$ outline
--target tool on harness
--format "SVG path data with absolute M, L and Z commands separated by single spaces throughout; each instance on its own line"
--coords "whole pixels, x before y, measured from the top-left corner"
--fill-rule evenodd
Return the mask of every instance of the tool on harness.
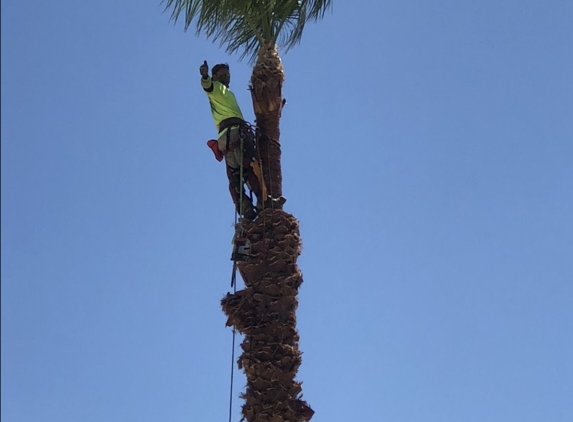
M 251 250 L 251 243 L 248 237 L 244 236 L 242 227 L 240 223 L 235 225 L 235 234 L 232 241 L 233 245 L 233 249 L 231 257 L 231 260 L 237 262 L 243 262 L 248 260 L 250 256 Z

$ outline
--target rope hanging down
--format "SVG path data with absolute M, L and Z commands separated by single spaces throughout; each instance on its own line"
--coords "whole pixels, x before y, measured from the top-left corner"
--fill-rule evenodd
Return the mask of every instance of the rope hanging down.
M 233 326 L 232 335 L 232 346 L 230 388 L 229 413 L 229 422 L 233 421 L 232 420 L 233 388 L 234 374 L 236 330 Z M 243 173 L 244 172 L 243 165 L 243 156 L 244 136 L 241 132 L 239 135 L 240 141 L 240 183 L 241 181 L 239 197 L 239 215 L 243 215 Z M 237 263 L 234 259 L 231 278 L 231 286 L 233 289 L 233 293 L 236 294 L 236 283 Z M 235 237 L 236 239 L 238 221 L 241 217 L 238 218 L 236 209 L 235 214 L 234 223 L 236 232 L 235 233 Z M 240 235 L 243 236 L 243 229 L 241 224 L 241 231 Z
M 233 421 L 232 420 L 233 393 L 234 372 L 235 348 L 236 330 L 233 326 L 232 335 L 232 344 L 231 365 L 230 388 L 229 412 L 229 422 Z M 236 283 L 234 282 L 236 278 L 237 264 L 235 261 L 233 265 L 232 276 L 232 282 L 234 290 L 233 292 L 236 293 Z

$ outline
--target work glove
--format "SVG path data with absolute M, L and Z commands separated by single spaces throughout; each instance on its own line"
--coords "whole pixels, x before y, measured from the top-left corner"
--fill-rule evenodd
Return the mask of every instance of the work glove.
M 199 70 L 201 75 L 204 79 L 208 78 L 209 74 L 209 69 L 206 59 L 202 65 L 201 65 Z

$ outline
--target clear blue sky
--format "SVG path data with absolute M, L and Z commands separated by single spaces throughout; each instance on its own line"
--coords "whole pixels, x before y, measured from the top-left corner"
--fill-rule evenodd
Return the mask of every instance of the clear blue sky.
M 299 373 L 306 398 L 316 411 L 314 422 L 573 422 L 573 2 L 568 0 L 390 1 L 334 1 L 334 10 L 320 24 L 308 26 L 301 45 L 282 57 L 287 76 L 282 130 L 285 208 L 300 219 L 304 248 L 299 263 L 304 275 L 298 318 L 304 361 Z M 233 210 L 222 164 L 215 161 L 205 142 L 216 135 L 206 99 L 199 85 L 198 65 L 229 61 L 233 77 L 231 85 L 250 121 L 253 116 L 247 86 L 251 67 L 207 41 L 170 23 L 159 1 L 2 1 L 2 422 L 150 422 L 227 421 L 231 338 L 218 302 L 229 289 Z M 236 397 L 246 381 L 236 376 Z M 239 419 L 239 401 L 235 396 L 234 421 Z

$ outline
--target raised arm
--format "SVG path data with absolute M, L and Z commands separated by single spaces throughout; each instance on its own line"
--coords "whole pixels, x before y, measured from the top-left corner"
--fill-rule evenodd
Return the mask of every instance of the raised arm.
M 206 59 L 203 64 L 200 67 L 201 80 L 201 84 L 205 92 L 212 92 L 213 90 L 213 84 L 212 80 L 209 76 L 209 69 Z

